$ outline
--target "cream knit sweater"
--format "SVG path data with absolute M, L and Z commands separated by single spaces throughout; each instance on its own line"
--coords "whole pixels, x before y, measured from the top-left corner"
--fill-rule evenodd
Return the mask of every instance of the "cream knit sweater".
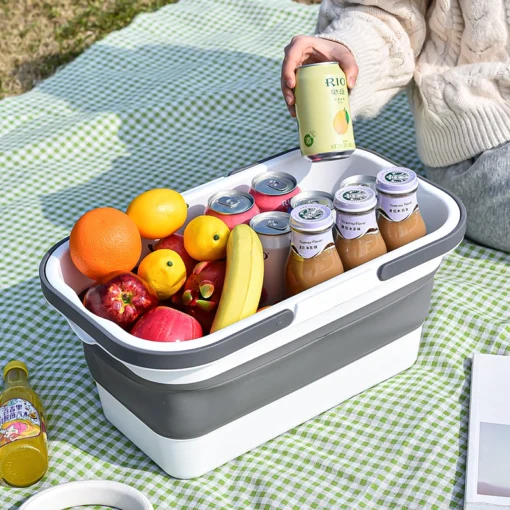
M 354 116 L 374 117 L 390 99 L 406 87 L 415 119 L 418 150 L 421 159 L 426 165 L 437 167 L 457 163 L 510 140 L 510 0 L 323 0 L 316 32 L 319 37 L 341 42 L 352 51 L 359 68 L 359 76 L 351 95 L 351 106 Z

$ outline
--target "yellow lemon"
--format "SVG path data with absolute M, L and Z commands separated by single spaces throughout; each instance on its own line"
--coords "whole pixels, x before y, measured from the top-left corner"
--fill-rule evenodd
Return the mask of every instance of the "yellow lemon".
M 160 300 L 168 299 L 178 291 L 186 281 L 186 269 L 181 257 L 177 252 L 167 249 L 161 249 L 153 252 L 146 256 L 139 265 L 138 274 L 156 293 Z
M 187 225 L 184 231 L 184 246 L 189 255 L 196 260 L 201 261 L 209 261 L 223 259 L 226 255 L 226 246 L 230 231 L 226 224 L 220 219 L 213 216 L 203 215 L 195 218 Z
M 148 239 L 158 239 L 166 237 L 176 232 L 185 223 L 187 215 L 187 206 L 185 201 L 181 194 L 171 189 L 160 188 L 150 190 L 143 193 L 134 198 L 127 208 L 127 214 L 136 224 L 142 237 Z

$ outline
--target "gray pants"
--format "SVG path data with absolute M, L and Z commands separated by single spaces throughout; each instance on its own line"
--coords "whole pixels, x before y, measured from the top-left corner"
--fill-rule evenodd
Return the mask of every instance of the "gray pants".
M 467 237 L 480 244 L 505 251 L 510 252 L 510 141 L 493 149 L 488 150 L 469 160 L 451 166 L 439 168 L 425 167 L 426 174 L 429 179 L 449 190 L 459 197 L 466 207 L 467 213 Z

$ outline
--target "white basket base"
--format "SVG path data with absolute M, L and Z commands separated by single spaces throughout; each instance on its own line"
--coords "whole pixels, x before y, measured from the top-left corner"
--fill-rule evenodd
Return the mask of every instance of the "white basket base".
M 210 471 L 318 415 L 359 393 L 387 379 L 412 366 L 417 359 L 422 327 L 321 379 L 203 436 L 188 440 L 176 440 L 163 437 L 153 431 L 102 387 L 97 385 L 105 416 L 108 420 L 167 473 L 175 478 L 184 479 L 196 478 Z

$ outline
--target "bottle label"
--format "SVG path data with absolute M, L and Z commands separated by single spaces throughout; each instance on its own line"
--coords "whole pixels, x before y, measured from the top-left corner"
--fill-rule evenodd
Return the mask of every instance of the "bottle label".
M 27 400 L 16 398 L 8 401 L 0 407 L 0 447 L 4 446 L 15 441 L 39 436 L 44 429 L 44 425 L 36 408 Z
M 368 234 L 377 233 L 378 227 L 374 211 L 373 210 L 365 214 L 354 215 L 337 211 L 336 220 L 337 231 L 340 236 L 345 239 L 356 239 L 361 237 L 368 233 Z
M 378 198 L 378 210 L 380 214 L 390 221 L 399 222 L 408 218 L 418 207 L 416 193 L 405 196 L 389 196 L 379 193 Z
M 317 234 L 309 234 L 293 231 L 292 236 L 291 248 L 304 259 L 310 259 L 320 254 L 330 246 L 334 246 L 332 231 L 330 230 Z

